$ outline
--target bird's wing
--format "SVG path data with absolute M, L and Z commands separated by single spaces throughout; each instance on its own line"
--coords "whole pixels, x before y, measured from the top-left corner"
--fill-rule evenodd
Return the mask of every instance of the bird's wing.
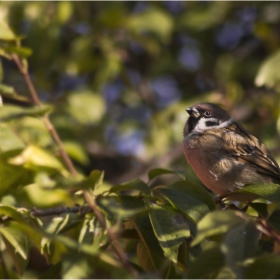
M 225 144 L 224 148 L 228 150 L 228 154 L 229 153 L 239 161 L 246 162 L 251 165 L 255 168 L 257 172 L 276 178 L 280 180 L 280 169 L 277 163 L 271 155 L 269 151 L 263 143 L 250 133 L 246 131 L 243 127 L 234 122 L 226 128 L 227 132 L 223 135 Z

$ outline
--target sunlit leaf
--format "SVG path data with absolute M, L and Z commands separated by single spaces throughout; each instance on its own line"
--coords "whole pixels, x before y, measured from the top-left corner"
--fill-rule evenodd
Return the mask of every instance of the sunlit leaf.
M 73 3 L 72 3 L 68 1 L 62 1 L 64 2 L 59 2 L 58 5 L 57 9 L 58 9 L 57 13 L 57 17 L 60 23 L 62 24 L 66 22 L 71 16 L 73 12 Z
M 134 180 L 127 182 L 124 183 L 120 185 L 114 186 L 110 189 L 110 192 L 117 192 L 125 190 L 138 190 L 144 193 L 145 194 L 149 195 L 150 193 L 150 188 L 147 186 L 148 185 L 141 180 L 139 179 L 134 179 Z
M 84 125 L 98 122 L 103 116 L 105 112 L 105 107 L 104 100 L 97 94 L 93 92 L 89 91 L 80 91 L 82 92 L 78 92 L 75 94 L 73 93 L 69 95 L 68 100 L 69 105 L 69 109 L 68 109 L 71 115 L 80 123 Z
M 43 168 L 60 170 L 60 171 L 64 170 L 64 168 L 60 161 L 57 159 L 50 153 L 45 150 L 35 146 L 31 145 L 29 145 L 21 154 L 13 158 L 9 161 L 11 164 L 18 165 L 24 165 L 25 168 L 28 168 L 34 170 L 39 170 Z
M 255 82 L 256 86 L 262 86 L 264 85 L 271 88 L 272 87 L 276 87 L 274 86 L 279 85 L 280 79 L 280 74 L 278 70 L 278 68 L 280 61 L 280 51 L 278 50 L 270 55 L 262 64 L 259 70 L 255 79 Z
M 2 48 L 8 53 L 12 53 L 10 54 L 14 53 L 18 55 L 19 57 L 24 58 L 28 57 L 33 53 L 32 49 L 25 47 L 8 46 L 6 46 Z
M 72 142 L 68 141 L 63 141 L 63 144 L 64 148 L 69 156 L 78 162 L 84 165 L 87 165 L 89 162 L 89 157 L 84 148 L 81 144 L 73 141 Z
M 82 279 L 87 277 L 85 276 L 90 275 L 90 274 L 93 268 L 91 264 L 88 263 L 87 259 L 84 254 L 78 253 L 74 254 L 69 254 L 63 258 L 63 259 L 61 267 L 62 278 L 65 279 Z
M 24 149 L 24 144 L 19 137 L 14 134 L 9 128 L 1 124 L 0 125 L 0 154 L 11 152 L 16 153 Z
M 195 31 L 208 29 L 218 24 L 223 21 L 227 14 L 229 9 L 231 6 L 230 2 L 223 2 L 219 3 L 215 2 L 209 2 L 209 4 L 210 5 L 197 7 L 193 9 L 187 9 L 184 15 L 181 19 L 182 19 L 181 23 L 188 28 L 195 30 Z M 215 14 L 215 17 L 213 17 L 213 14 Z
M 83 223 L 83 225 L 80 232 L 79 239 L 79 243 L 92 244 L 94 240 L 94 219 L 85 219 Z
M 89 177 L 84 180 L 80 183 L 80 188 L 86 189 L 97 190 L 102 185 L 104 176 L 104 171 L 96 170 L 92 170 L 89 176 Z
M 0 39 L 5 40 L 16 40 L 17 38 L 17 37 L 9 27 L 4 21 L 0 21 Z
M 56 235 L 60 233 L 68 230 L 72 228 L 76 225 L 81 223 L 82 220 L 80 215 L 78 214 L 73 213 L 69 213 L 67 214 L 63 214 L 58 217 L 54 217 L 53 219 L 49 221 L 49 223 L 45 225 L 45 229 L 47 233 L 54 235 Z M 51 247 L 51 239 L 45 237 L 45 238 L 42 239 L 41 244 L 41 252 L 46 252 L 51 255 L 54 253 L 50 251 L 55 247 Z
M 202 187 L 195 184 L 184 181 L 179 181 L 167 188 L 157 188 L 156 191 L 164 196 L 164 198 L 168 200 L 174 208 L 179 210 L 189 217 L 193 222 L 197 222 L 207 213 L 211 210 L 215 209 L 215 205 L 213 199 L 209 193 L 204 189 Z
M 20 166 L 15 166 L 7 163 L 7 160 L 0 157 L 0 196 L 1 196 L 9 192 L 11 192 L 19 188 L 32 182 L 33 178 L 32 172 L 29 171 Z
M 158 176 L 166 174 L 174 174 L 180 176 L 183 180 L 184 178 L 184 174 L 183 172 L 179 172 L 166 169 L 161 168 L 158 168 L 150 170 L 148 174 L 149 178 L 149 180 L 151 180 Z
M 21 189 L 21 192 L 32 205 L 36 207 L 52 207 L 58 205 L 62 203 L 66 205 L 70 205 L 72 204 L 72 200 L 67 190 L 60 189 L 44 188 L 40 187 L 40 185 L 36 184 L 31 184 Z
M 271 183 L 272 184 L 268 184 L 258 183 L 260 184 L 255 184 L 248 186 L 246 186 L 242 188 L 237 190 L 235 193 L 247 193 L 251 194 L 256 195 L 270 201 L 280 204 L 280 185 L 275 184 Z
M 0 205 L 0 213 L 1 215 L 5 215 L 9 217 L 18 222 L 22 223 L 26 223 L 26 221 L 23 216 L 15 207 L 4 205 Z
M 13 228 L 8 228 L 0 227 L 0 231 L 1 233 L 13 247 L 15 252 L 19 253 L 22 257 L 22 258 L 27 259 L 26 243 L 27 241 L 24 236 L 24 241 L 22 240 L 23 236 L 21 234 L 23 233 Z M 23 245 L 24 244 L 26 245 Z
M 170 38 L 172 30 L 173 30 L 173 24 L 174 24 L 171 17 L 166 13 L 162 10 L 154 8 L 150 8 L 141 13 L 130 18 L 129 22 L 128 23 L 128 28 L 134 32 L 138 33 L 146 31 L 152 32 L 161 39 L 161 40 L 166 41 Z
M 144 213 L 148 212 L 144 209 L 136 209 L 134 210 L 124 209 L 120 203 L 118 197 L 114 196 L 107 196 L 105 197 L 97 197 L 96 202 L 99 207 L 103 210 L 110 215 L 111 219 L 113 216 L 116 220 L 120 221 L 121 219 L 125 219 L 135 215 L 137 214 Z
M 200 220 L 197 226 L 197 234 L 195 238 L 192 243 L 192 247 L 193 246 L 199 243 L 204 239 L 211 236 L 221 234 L 226 232 L 232 228 L 239 226 L 239 225 L 244 223 L 244 220 L 239 217 L 238 217 L 234 211 L 224 211 L 219 210 L 208 213 Z
M 4 241 L 10 255 L 19 274 L 22 275 L 29 261 L 29 241 L 28 241 L 26 233 L 12 227 L 5 227 L 7 228 L 0 227 L 0 232 L 4 238 Z
M 41 108 L 34 107 L 32 108 L 22 108 L 18 106 L 9 105 L 5 105 L 0 111 L 0 120 L 5 121 L 7 121 L 13 119 L 17 119 L 22 117 L 27 116 L 39 117 L 51 112 L 52 108 L 51 106 L 44 106 Z M 1 86 L 0 88 L 0 93 L 1 91 Z

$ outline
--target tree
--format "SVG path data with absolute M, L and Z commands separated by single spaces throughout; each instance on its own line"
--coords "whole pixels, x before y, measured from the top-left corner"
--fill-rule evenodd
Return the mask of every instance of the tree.
M 278 32 L 280 4 L 273 2 L 105 2 L 2 2 L 1 6 L 0 37 L 0 52 L 1 58 L 0 91 L 3 101 L 0 111 L 0 171 L 1 259 L 0 274 L 2 278 L 244 278 L 276 278 L 280 276 L 279 261 L 280 230 L 279 225 L 280 186 L 255 184 L 227 195 L 216 197 L 205 189 L 187 165 L 181 147 L 183 127 L 187 117 L 184 109 L 200 100 L 222 104 L 236 120 L 241 121 L 264 141 L 279 162 L 279 114 L 279 36 Z

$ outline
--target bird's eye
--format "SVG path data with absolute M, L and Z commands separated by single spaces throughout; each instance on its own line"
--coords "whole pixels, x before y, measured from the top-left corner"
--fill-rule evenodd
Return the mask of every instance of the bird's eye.
M 211 112 L 207 111 L 203 114 L 208 117 L 211 116 Z

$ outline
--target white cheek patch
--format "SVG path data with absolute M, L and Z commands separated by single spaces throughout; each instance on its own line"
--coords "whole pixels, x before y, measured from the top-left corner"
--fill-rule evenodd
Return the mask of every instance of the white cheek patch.
M 198 122 L 193 131 L 199 133 L 201 133 L 207 130 L 212 129 L 217 129 L 221 128 L 226 127 L 232 123 L 233 121 L 233 119 L 232 118 L 226 121 L 222 122 L 215 118 L 206 118 L 202 117 Z M 210 126 L 207 126 L 207 122 L 210 122 L 217 123 L 216 125 L 214 124 Z

